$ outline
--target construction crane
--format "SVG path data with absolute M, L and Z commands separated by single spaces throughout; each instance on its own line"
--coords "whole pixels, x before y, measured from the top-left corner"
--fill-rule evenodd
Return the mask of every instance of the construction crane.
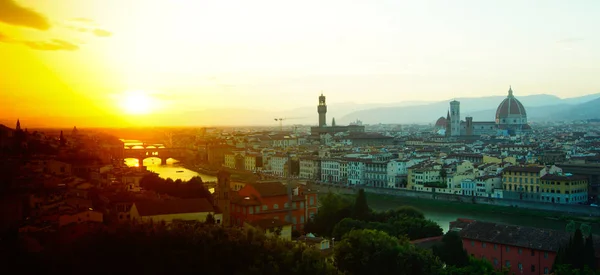
M 306 117 L 293 117 L 291 118 L 274 118 L 275 121 L 279 121 L 280 131 L 283 131 L 283 124 L 282 124 L 284 120 L 298 119 L 302 119 Z

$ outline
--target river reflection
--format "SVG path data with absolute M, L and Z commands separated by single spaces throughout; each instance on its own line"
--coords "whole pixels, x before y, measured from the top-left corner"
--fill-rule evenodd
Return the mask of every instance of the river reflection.
M 200 176 L 202 178 L 203 182 L 216 181 L 216 177 L 204 174 L 198 173 L 180 166 L 178 161 L 173 159 L 168 159 L 166 165 L 160 165 L 161 160 L 158 158 L 148 158 L 143 161 L 143 165 L 147 167 L 148 170 L 157 173 L 162 178 L 170 178 L 174 180 L 180 179 L 184 181 L 188 180 L 196 176 Z M 129 158 L 125 160 L 125 165 L 132 167 L 139 167 L 138 160 Z
M 143 166 L 146 166 L 148 170 L 157 173 L 162 178 L 170 178 L 174 180 L 181 179 L 182 181 L 186 181 L 196 176 L 202 177 L 203 182 L 216 181 L 217 179 L 216 177 L 204 174 L 199 173 L 185 168 L 181 166 L 178 160 L 172 159 L 167 159 L 167 164 L 162 166 L 160 158 L 146 158 L 143 162 Z M 124 143 L 125 146 L 141 146 L 144 142 L 137 140 L 127 140 L 121 139 Z M 128 158 L 124 160 L 126 165 L 132 167 L 139 167 L 140 165 L 138 160 L 133 158 Z M 124 149 L 127 150 L 138 150 L 136 149 Z M 161 144 L 154 144 L 159 146 Z

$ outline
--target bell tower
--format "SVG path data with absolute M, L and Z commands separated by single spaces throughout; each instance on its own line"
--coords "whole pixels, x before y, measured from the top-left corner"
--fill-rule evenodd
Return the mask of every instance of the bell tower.
M 326 125 L 326 115 L 327 111 L 326 98 L 322 93 L 319 97 L 318 111 L 319 117 L 319 127 L 325 127 Z
M 230 218 L 231 218 L 230 213 L 230 173 L 223 171 L 219 171 L 217 178 L 217 184 L 215 190 L 215 198 L 217 207 L 222 211 L 222 225 L 227 227 L 231 225 Z
M 450 104 L 451 122 L 450 120 L 451 128 L 451 136 L 460 136 L 461 134 L 460 121 L 460 102 L 455 100 L 453 100 Z

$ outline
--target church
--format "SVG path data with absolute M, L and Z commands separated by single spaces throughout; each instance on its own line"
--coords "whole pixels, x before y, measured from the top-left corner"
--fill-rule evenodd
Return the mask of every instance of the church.
M 450 108 L 447 114 L 446 118 L 440 117 L 436 123 L 436 128 L 445 128 L 445 137 L 475 136 L 487 135 L 491 136 L 512 135 L 519 135 L 526 134 L 531 132 L 531 128 L 528 124 L 526 111 L 523 105 L 514 95 L 511 86 L 508 92 L 508 96 L 500 103 L 497 109 L 494 121 L 473 121 L 473 117 L 467 116 L 463 122 L 460 116 L 460 102 L 455 100 L 450 102 Z

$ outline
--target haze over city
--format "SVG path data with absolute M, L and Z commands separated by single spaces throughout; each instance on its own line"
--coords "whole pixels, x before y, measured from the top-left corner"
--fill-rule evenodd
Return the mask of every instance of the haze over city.
M 294 3 L 283 1 L 156 1 L 0 0 L 0 99 L 3 107 L 0 111 L 2 120 L 29 119 L 30 125 L 56 126 L 62 123 L 119 126 L 151 121 L 164 125 L 179 125 L 173 118 L 186 117 L 186 112 L 206 111 L 186 118 L 201 123 L 212 109 L 227 109 L 228 116 L 210 122 L 226 124 L 255 110 L 278 112 L 283 114 L 298 107 L 314 107 L 317 96 L 323 91 L 328 97 L 328 104 L 386 104 L 448 100 L 468 97 L 505 96 L 509 85 L 514 87 L 516 95 L 550 94 L 562 98 L 577 97 L 600 92 L 596 79 L 600 72 L 600 38 L 597 34 L 599 1 L 305 1 Z

